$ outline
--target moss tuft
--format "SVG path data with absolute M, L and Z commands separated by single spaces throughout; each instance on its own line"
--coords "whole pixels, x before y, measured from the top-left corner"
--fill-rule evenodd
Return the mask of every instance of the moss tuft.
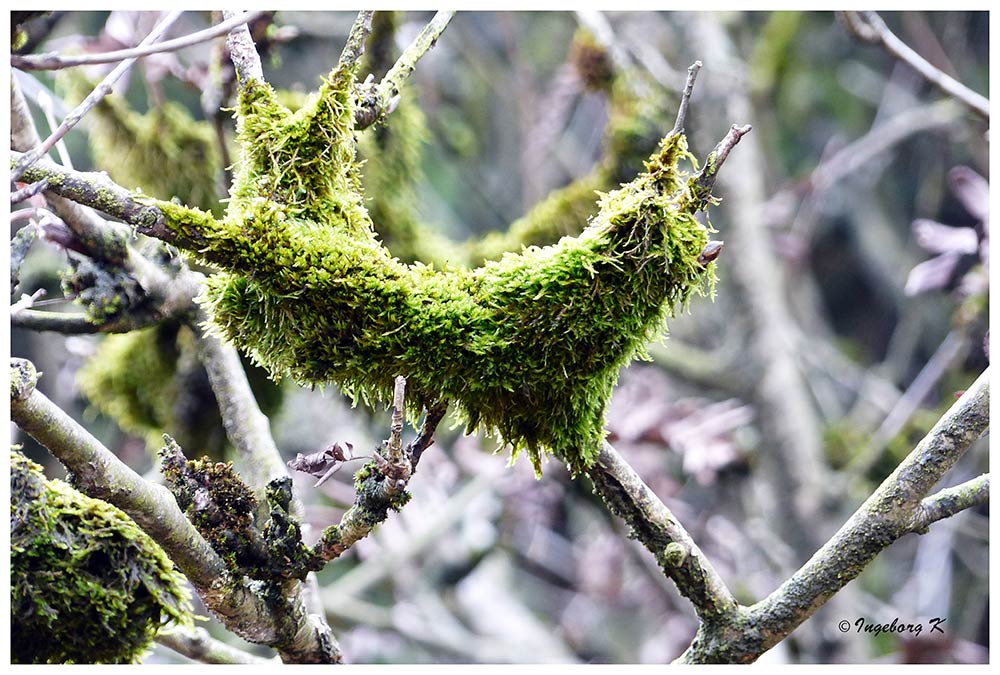
M 159 629 L 169 621 L 192 626 L 191 607 L 184 580 L 160 548 L 121 511 L 105 502 L 84 496 L 62 481 L 46 480 L 39 467 L 19 453 L 11 451 L 11 655 L 13 663 L 128 663 L 138 661 Z

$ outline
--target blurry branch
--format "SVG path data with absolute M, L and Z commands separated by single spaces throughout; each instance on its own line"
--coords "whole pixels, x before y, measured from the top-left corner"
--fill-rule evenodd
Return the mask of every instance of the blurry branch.
M 723 391 L 732 394 L 744 394 L 747 388 L 746 383 L 734 367 L 737 356 L 735 345 L 728 343 L 716 349 L 708 350 L 693 346 L 671 337 L 669 344 L 654 341 L 647 348 L 654 365 L 675 377 L 710 389 Z
M 604 442 L 596 463 L 587 472 L 594 485 L 595 492 L 600 495 L 610 510 L 623 519 L 631 527 L 635 537 L 655 556 L 664 574 L 675 582 L 681 594 L 691 601 L 699 617 L 705 622 L 711 622 L 737 611 L 738 607 L 736 601 L 712 565 L 672 513 L 610 444 Z
M 126 234 L 123 228 L 107 224 L 93 212 L 76 203 L 72 199 L 54 195 L 51 189 L 43 193 L 55 212 L 70 228 L 75 236 L 87 249 L 89 254 L 98 259 L 120 263 L 127 256 L 126 247 Z M 37 146 L 42 142 L 35 128 L 32 116 L 16 78 L 11 80 L 11 149 L 15 151 L 26 151 Z M 42 178 L 27 178 L 24 182 L 35 183 Z M 50 186 L 54 185 L 54 181 L 49 180 Z
M 703 623 L 690 647 L 677 661 L 686 663 L 751 662 L 783 639 L 854 578 L 883 550 L 908 533 L 922 531 L 931 523 L 977 505 L 986 503 L 988 496 L 988 474 L 927 498 L 923 498 L 989 426 L 989 373 L 987 369 L 904 460 L 829 541 L 820 548 L 805 565 L 768 597 L 752 606 L 721 617 L 721 621 Z
M 261 665 L 274 662 L 272 660 L 258 657 L 215 639 L 203 628 L 198 627 L 193 630 L 179 629 L 159 632 L 155 640 L 160 644 L 190 659 L 204 663 L 217 664 Z
M 786 301 L 787 291 L 781 263 L 769 242 L 762 207 L 766 194 L 763 150 L 752 134 L 731 160 L 732 164 L 720 179 L 729 225 L 727 244 L 736 254 L 727 258 L 736 306 L 742 307 L 748 327 L 747 373 L 755 384 L 749 397 L 760 421 L 763 471 L 771 478 L 770 487 L 778 513 L 772 518 L 794 550 L 804 555 L 820 543 L 814 540 L 822 502 L 824 466 L 820 426 L 805 377 L 799 366 L 797 328 Z M 700 48 L 713 54 L 738 75 L 744 66 L 735 58 L 733 42 L 714 14 L 696 15 L 689 33 Z M 755 119 L 755 114 L 744 84 L 738 79 L 717 94 L 716 104 L 729 119 Z
M 474 500 L 493 486 L 497 477 L 489 473 L 481 473 L 470 481 L 456 494 L 434 509 L 432 516 L 423 520 L 421 529 L 406 540 L 353 568 L 323 589 L 324 605 L 328 611 L 339 613 L 338 608 L 394 572 L 404 568 L 408 562 L 439 542 L 443 534 L 464 518 L 468 507 Z
M 27 152 L 18 161 L 12 170 L 11 179 L 18 180 L 27 168 L 43 156 L 98 103 L 111 92 L 115 82 L 130 69 L 136 58 L 132 57 L 121 61 L 97 86 L 63 121 L 44 141 Z M 144 46 L 157 41 L 183 13 L 175 10 L 161 20 L 139 46 Z
M 32 295 L 22 294 L 21 298 L 10 306 L 9 311 L 10 316 L 12 317 L 29 309 L 34 303 L 38 299 L 45 295 L 45 288 L 39 288 Z
M 857 170 L 907 138 L 937 128 L 946 127 L 960 118 L 960 109 L 951 100 L 942 100 L 933 103 L 910 108 L 873 127 L 864 135 L 853 141 L 817 166 L 810 174 L 808 181 L 811 192 L 822 192 L 844 178 L 855 174 Z
M 985 505 L 989 503 L 990 490 L 990 478 L 988 473 L 956 486 L 945 489 L 921 501 L 920 505 L 914 514 L 911 524 L 912 532 L 923 533 L 933 523 L 956 514 L 967 509 Z
M 233 579 L 221 558 L 181 512 L 169 491 L 162 486 L 145 481 L 81 426 L 34 387 L 39 376 L 31 363 L 22 359 L 11 359 L 11 419 L 58 458 L 73 475 L 74 485 L 90 496 L 107 501 L 123 510 L 162 547 L 194 586 L 204 603 L 231 631 L 249 641 L 274 646 L 287 662 L 339 662 L 340 654 L 329 628 L 321 618 L 307 614 L 298 597 L 286 598 L 277 603 L 260 595 L 244 581 Z
M 11 316 L 11 327 L 37 331 L 50 331 L 68 335 L 79 335 L 101 333 L 126 333 L 158 324 L 165 316 L 158 317 L 148 314 L 136 315 L 126 312 L 120 319 L 100 324 L 93 323 L 85 314 L 54 312 L 28 309 Z
M 848 467 L 848 471 L 861 478 L 879 459 L 886 446 L 903 428 L 943 376 L 966 351 L 969 341 L 963 330 L 954 329 L 946 337 L 884 419 L 882 423 L 872 436 L 866 448 L 854 457 Z
M 975 92 L 929 63 L 890 31 L 880 16 L 875 11 L 844 11 L 842 15 L 846 25 L 852 34 L 859 39 L 870 44 L 880 44 L 892 55 L 910 66 L 929 82 L 948 95 L 956 99 L 989 121 L 989 100 Z
M 12 206 L 26 200 L 48 188 L 48 181 L 44 179 L 28 185 L 11 193 L 10 202 Z
M 252 11 L 235 16 L 215 26 L 184 36 L 153 45 L 141 45 L 137 47 L 97 54 L 65 55 L 50 53 L 35 55 L 11 55 L 11 66 L 26 70 L 51 70 L 83 65 L 112 63 L 128 59 L 132 60 L 153 54 L 175 51 L 204 42 L 227 33 L 234 27 L 258 18 L 264 12 Z

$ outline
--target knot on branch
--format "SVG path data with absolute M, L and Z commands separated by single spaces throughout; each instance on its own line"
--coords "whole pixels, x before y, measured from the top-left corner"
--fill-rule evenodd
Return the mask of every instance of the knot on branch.
M 10 389 L 11 401 L 23 401 L 27 399 L 35 389 L 36 385 L 41 373 L 37 372 L 33 363 L 25 359 L 17 358 L 10 358 Z

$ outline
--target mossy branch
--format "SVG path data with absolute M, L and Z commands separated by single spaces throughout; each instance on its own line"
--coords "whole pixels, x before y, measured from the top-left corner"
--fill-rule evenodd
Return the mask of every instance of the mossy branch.
M 896 469 L 859 508 L 837 533 L 819 549 L 807 563 L 767 598 L 720 620 L 703 623 L 690 648 L 677 660 L 687 663 L 752 662 L 789 634 L 843 587 L 859 575 L 878 554 L 898 539 L 932 522 L 982 502 L 986 496 L 989 481 L 985 476 L 929 498 L 923 498 L 989 426 L 989 373 L 987 369 L 970 387 Z
M 414 468 L 412 448 L 420 447 L 418 454 L 430 444 L 434 429 L 444 413 L 443 407 L 437 407 L 428 415 L 420 435 L 404 452 L 401 439 L 405 402 L 405 377 L 396 377 L 394 386 L 392 422 L 388 441 L 383 442 L 385 454 L 375 453 L 372 460 L 355 474 L 355 502 L 342 517 L 339 523 L 326 528 L 313 548 L 313 552 L 325 562 L 340 556 L 358 541 L 368 535 L 374 527 L 386 519 L 390 511 L 399 511 L 411 498 L 406 488 Z
M 248 584 L 234 582 L 222 560 L 177 507 L 173 497 L 165 488 L 147 482 L 123 463 L 87 431 L 35 388 L 38 376 L 32 364 L 22 359 L 11 359 L 11 419 L 22 429 L 50 451 L 73 473 L 75 484 L 86 494 L 113 504 L 125 512 L 162 547 L 193 585 L 207 607 L 233 632 L 249 641 L 274 646 L 288 662 L 336 662 L 341 658 L 335 642 L 322 618 L 308 615 L 297 593 L 277 603 L 262 597 Z

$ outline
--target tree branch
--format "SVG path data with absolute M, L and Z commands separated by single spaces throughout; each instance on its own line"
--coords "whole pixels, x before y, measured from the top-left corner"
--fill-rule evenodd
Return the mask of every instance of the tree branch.
M 188 658 L 202 663 L 252 665 L 274 664 L 273 660 L 255 656 L 225 643 L 214 638 L 203 628 L 198 627 L 191 631 L 182 628 L 158 633 L 155 639 L 160 644 Z
M 386 75 L 374 89 L 374 96 L 365 96 L 355 111 L 355 125 L 358 130 L 363 129 L 373 124 L 394 109 L 403 84 L 413 71 L 420 58 L 435 45 L 437 40 L 443 32 L 454 15 L 455 11 L 438 11 L 410 45 L 406 48 Z
M 975 92 L 929 63 L 890 31 L 880 16 L 875 11 L 844 11 L 842 15 L 850 32 L 860 39 L 871 44 L 879 44 L 894 57 L 907 64 L 928 81 L 946 94 L 959 101 L 989 122 L 989 99 Z
M 237 23 L 230 28 L 227 38 L 227 45 L 239 82 L 244 84 L 250 81 L 264 81 L 262 65 L 247 24 L 252 17 L 248 18 L 244 15 L 236 16 L 234 11 L 227 10 L 222 14 L 226 19 L 226 23 Z M 244 19 L 237 22 L 240 18 Z
M 265 491 L 268 483 L 273 480 L 288 477 L 288 471 L 271 434 L 269 422 L 257 404 L 236 349 L 205 328 L 211 321 L 204 308 L 199 308 L 196 321 L 192 325 L 197 337 L 198 355 L 208 374 L 210 383 L 217 400 L 227 435 L 242 460 L 241 473 L 255 494 L 262 509 L 266 509 Z M 301 502 L 293 497 L 291 514 L 301 520 L 305 514 Z M 266 516 L 266 510 L 259 515 Z
M 191 34 L 153 45 L 148 45 L 96 54 L 63 55 L 55 52 L 35 55 L 11 55 L 11 66 L 25 70 L 53 70 L 82 65 L 113 63 L 128 59 L 136 59 L 154 54 L 174 51 L 205 42 L 229 32 L 233 27 L 253 21 L 265 12 L 259 11 L 253 11 L 235 15 L 231 12 L 226 12 L 233 17 L 219 24 Z
M 930 524 L 954 515 L 966 509 L 987 505 L 990 497 L 990 477 L 988 473 L 953 487 L 942 490 L 922 500 L 913 516 L 910 528 L 913 532 L 922 533 L 926 531 Z
M 130 69 L 136 58 L 122 60 L 97 86 L 63 121 L 42 143 L 33 148 L 17 161 L 12 170 L 11 179 L 17 181 L 23 175 L 26 169 L 43 156 L 98 103 L 111 92 L 113 84 Z M 180 16 L 182 12 L 174 10 L 158 23 L 139 46 L 145 46 L 158 40 Z
M 929 433 L 829 541 L 798 571 L 767 598 L 742 611 L 739 620 L 724 625 L 704 623 L 691 646 L 678 660 L 687 663 L 727 662 L 751 662 L 782 640 L 842 588 L 861 573 L 878 554 L 902 536 L 925 527 L 932 522 L 984 501 L 988 496 L 988 477 L 984 476 L 926 499 L 921 500 L 989 426 L 989 373 L 987 369 L 944 415 Z
M 30 362 L 22 359 L 11 359 L 11 419 L 22 429 L 50 451 L 72 472 L 75 486 L 89 496 L 107 501 L 123 510 L 162 547 L 190 581 L 207 607 L 233 632 L 248 641 L 274 646 L 286 662 L 338 662 L 341 655 L 329 628 L 320 616 L 308 614 L 296 595 L 278 604 L 266 599 L 244 581 L 234 580 L 229 574 L 223 561 L 183 514 L 166 488 L 148 482 L 129 468 L 86 430 L 34 387 L 39 375 Z
M 674 581 L 680 593 L 692 602 L 699 617 L 704 621 L 714 621 L 738 611 L 737 602 L 711 564 L 672 513 L 610 444 L 604 442 L 596 463 L 587 473 L 593 482 L 595 491 L 613 513 L 624 519 L 636 537 L 656 558 L 665 575 Z

